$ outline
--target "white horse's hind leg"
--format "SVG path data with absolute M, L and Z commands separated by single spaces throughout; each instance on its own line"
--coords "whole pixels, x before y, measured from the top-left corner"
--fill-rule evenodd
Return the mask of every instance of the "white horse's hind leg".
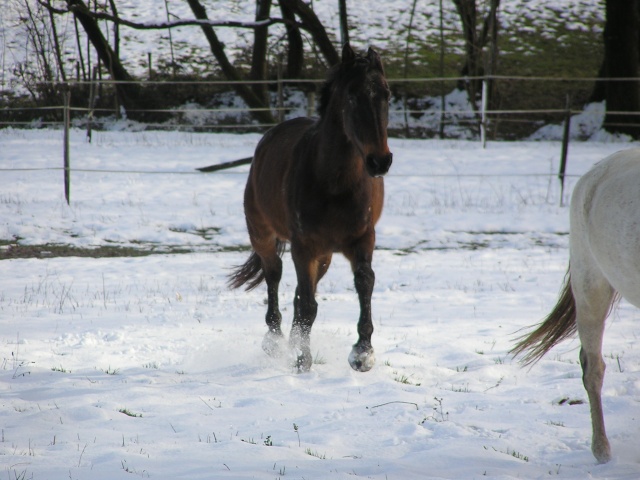
M 605 319 L 609 311 L 614 295 L 614 290 L 600 272 L 595 270 L 598 267 L 588 268 L 583 261 L 578 269 L 572 269 L 571 284 L 576 302 L 577 326 L 581 344 L 580 359 L 583 372 L 583 383 L 588 395 L 590 405 L 592 425 L 592 452 L 599 463 L 607 463 L 611 458 L 611 449 L 606 435 L 601 397 L 605 368 L 601 353 Z M 572 268 L 574 263 L 572 257 Z

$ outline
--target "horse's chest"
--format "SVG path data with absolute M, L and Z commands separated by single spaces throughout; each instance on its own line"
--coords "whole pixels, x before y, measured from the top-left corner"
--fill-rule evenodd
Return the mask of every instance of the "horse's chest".
M 370 199 L 365 196 L 351 195 L 344 195 L 327 198 L 306 198 L 295 207 L 296 215 L 296 229 L 298 234 L 320 236 L 332 243 L 344 243 L 361 236 L 372 226 L 372 209 Z

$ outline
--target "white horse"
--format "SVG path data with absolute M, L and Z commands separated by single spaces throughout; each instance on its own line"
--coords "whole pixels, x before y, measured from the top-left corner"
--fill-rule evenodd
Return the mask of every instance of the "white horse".
M 516 355 L 526 352 L 523 363 L 529 364 L 537 361 L 556 344 L 578 331 L 581 344 L 580 359 L 583 372 L 583 383 L 589 397 L 592 423 L 592 451 L 599 464 L 611 460 L 611 451 L 605 430 L 601 397 L 605 366 L 601 353 L 605 320 L 619 296 L 640 308 L 640 148 L 615 153 L 598 163 L 577 182 L 572 196 L 570 210 L 570 265 L 558 302 L 553 310 L 534 331 L 520 339 L 512 352 Z

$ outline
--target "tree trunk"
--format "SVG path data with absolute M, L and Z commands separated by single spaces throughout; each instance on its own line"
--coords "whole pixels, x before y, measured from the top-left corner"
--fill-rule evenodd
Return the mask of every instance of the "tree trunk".
M 116 57 L 119 58 L 120 37 L 119 28 L 119 24 L 116 22 L 114 22 L 113 27 L 113 43 L 114 47 L 113 47 Z M 118 17 L 118 13 L 116 5 L 114 0 L 109 0 L 111 10 L 114 17 Z
M 64 65 L 61 53 L 61 50 L 58 36 L 57 29 L 53 12 L 50 10 L 48 10 L 49 17 L 51 28 L 52 41 L 54 46 L 55 56 L 59 72 L 60 77 L 63 82 L 66 82 L 66 74 L 64 69 Z
M 348 20 L 346 0 L 339 0 L 339 11 L 340 23 L 341 41 L 343 46 L 349 42 Z
M 472 77 L 478 77 L 480 74 L 481 60 L 480 62 L 481 50 L 477 35 L 477 13 L 475 0 L 453 0 L 461 19 L 465 43 L 466 63 L 462 73 L 467 76 Z M 478 94 L 480 90 L 480 81 L 475 78 L 471 78 L 465 82 L 465 87 L 468 93 L 469 100 L 474 110 L 477 109 L 476 102 Z
M 304 58 L 303 42 L 301 34 L 297 26 L 287 23 L 286 28 L 288 40 L 287 69 L 285 75 L 286 78 L 299 78 L 301 74 Z M 295 16 L 293 11 L 288 6 L 281 2 L 280 3 L 280 7 L 283 19 L 291 22 L 295 22 Z
M 606 0 L 606 22 L 604 32 L 605 59 L 604 63 L 605 77 L 610 78 L 633 78 L 634 80 L 625 81 L 607 80 L 604 88 L 607 111 L 603 125 L 606 130 L 612 133 L 620 133 L 630 135 L 635 138 L 640 138 L 640 83 L 637 79 L 640 72 L 639 65 L 640 61 L 639 52 L 640 0 Z
M 254 41 L 251 68 L 249 78 L 251 80 L 264 81 L 267 77 L 267 58 L 268 26 L 256 27 L 254 30 Z M 265 20 L 269 18 L 271 5 L 271 0 L 256 0 L 256 13 L 255 17 L 256 21 Z M 269 101 L 267 84 L 263 83 L 257 83 L 250 86 L 254 93 L 260 100 L 262 104 L 268 105 Z
M 498 48 L 498 21 L 497 14 L 501 0 L 490 0 L 490 11 L 484 22 L 481 37 L 481 46 L 484 47 L 488 42 L 489 46 L 488 56 L 484 68 L 486 77 L 490 77 L 496 75 L 498 70 L 498 59 L 499 55 Z M 488 78 L 488 108 L 491 110 L 496 109 L 498 104 L 496 83 L 493 78 Z
M 133 78 L 129 74 L 123 66 L 114 51 L 112 50 L 95 20 L 82 0 L 67 0 L 68 7 L 72 10 L 75 17 L 79 21 L 101 60 L 110 72 L 112 79 L 118 82 L 132 82 Z M 137 105 L 136 99 L 139 98 L 140 90 L 137 85 L 129 83 L 116 83 L 115 88 L 119 99 L 119 103 L 126 109 L 135 109 Z
M 229 61 L 224 51 L 224 48 L 211 26 L 202 24 L 201 27 L 209 43 L 212 52 L 219 64 L 225 76 L 232 81 L 238 81 L 242 80 L 238 72 Z M 269 110 L 263 110 L 269 107 L 263 103 L 254 93 L 252 89 L 243 84 L 236 83 L 234 87 L 237 93 L 251 109 L 257 109 L 252 112 L 253 117 L 262 123 L 275 123 L 275 120 Z M 188 3 L 196 18 L 202 20 L 207 20 L 208 18 L 205 8 L 200 4 L 199 0 L 187 0 Z
M 315 14 L 311 7 L 301 0 L 280 0 L 280 4 L 283 4 L 292 11 L 300 18 L 303 28 L 310 33 L 314 41 L 319 48 L 326 60 L 329 66 L 337 65 L 341 60 L 340 56 L 328 36 L 324 27 Z

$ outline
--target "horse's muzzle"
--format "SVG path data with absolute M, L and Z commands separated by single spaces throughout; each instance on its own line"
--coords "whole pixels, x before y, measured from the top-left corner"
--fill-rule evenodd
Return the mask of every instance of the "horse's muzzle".
M 392 163 L 393 155 L 390 151 L 388 154 L 382 155 L 368 154 L 365 160 L 366 168 L 369 175 L 373 177 L 377 177 L 384 176 L 389 170 Z

